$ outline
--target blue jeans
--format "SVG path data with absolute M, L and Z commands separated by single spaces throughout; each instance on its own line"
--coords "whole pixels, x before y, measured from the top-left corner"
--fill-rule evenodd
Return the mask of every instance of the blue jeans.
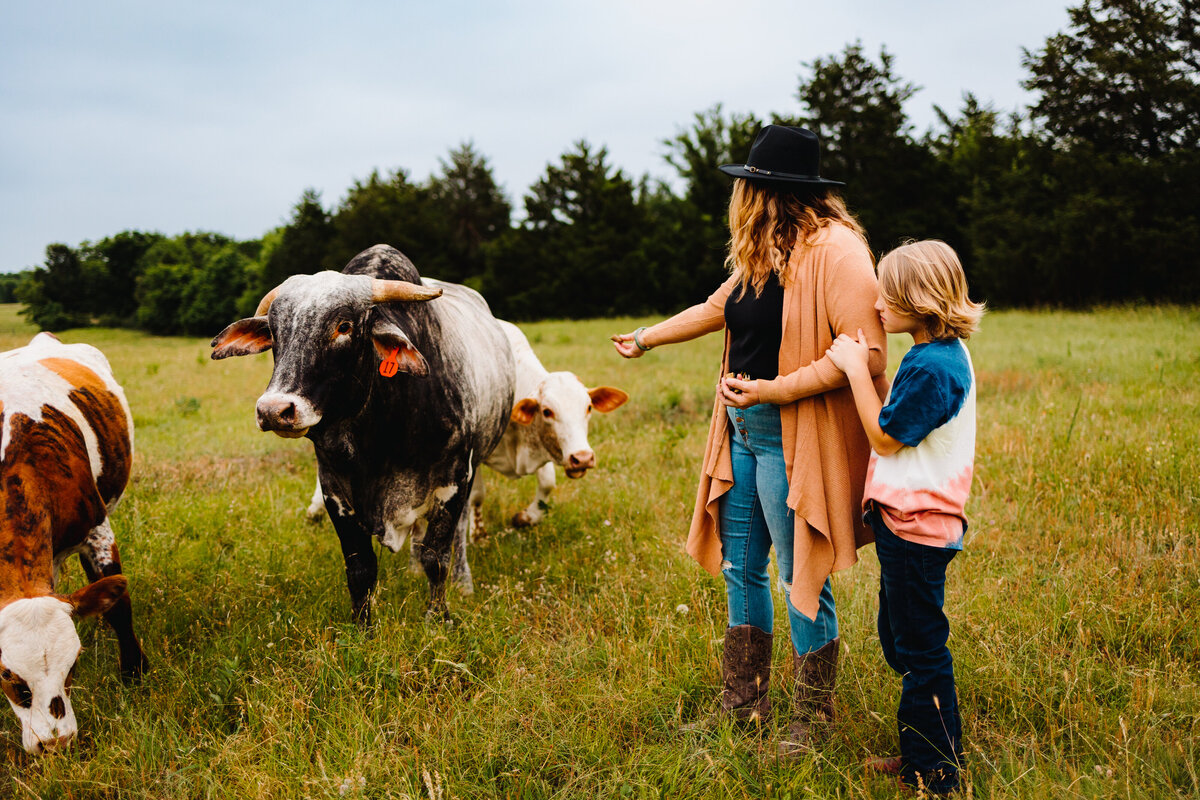
M 947 645 L 949 625 L 943 610 L 946 567 L 959 551 L 928 546 L 901 539 L 888 528 L 874 507 L 867 516 L 874 530 L 881 577 L 878 629 L 884 656 L 890 667 L 902 677 L 902 690 L 897 714 L 903 781 L 916 786 L 918 774 L 926 789 L 938 793 L 950 791 L 958 785 L 958 768 L 962 758 L 962 738 L 952 659 Z
M 720 526 L 724 577 L 726 585 L 730 626 L 751 624 L 768 633 L 773 632 L 773 604 L 768 573 L 770 548 L 774 546 L 790 624 L 791 641 L 797 652 L 802 655 L 817 650 L 838 636 L 836 612 L 830 583 L 827 579 L 820 595 L 818 615 L 812 621 L 796 610 L 789 598 L 793 569 L 794 513 L 787 505 L 788 483 L 783 451 L 779 407 L 771 404 L 758 404 L 745 409 L 727 408 L 731 429 L 731 449 L 734 486 L 720 499 Z

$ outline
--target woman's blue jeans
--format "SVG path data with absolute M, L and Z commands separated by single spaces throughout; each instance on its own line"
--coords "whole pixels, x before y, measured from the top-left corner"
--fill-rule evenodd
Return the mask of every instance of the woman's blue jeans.
M 773 544 L 788 615 L 791 639 L 797 653 L 801 655 L 818 650 L 838 636 L 836 612 L 830 582 L 827 578 L 820 595 L 818 615 L 812 621 L 795 609 L 789 597 L 793 571 L 794 513 L 787 505 L 788 483 L 783 451 L 779 407 L 772 404 L 758 404 L 745 409 L 727 408 L 731 432 L 731 449 L 734 486 L 720 499 L 720 526 L 723 562 L 722 567 L 726 585 L 730 626 L 751 624 L 768 633 L 773 632 L 774 609 L 768 572 L 770 550 Z
M 947 645 L 950 627 L 943 610 L 946 568 L 958 551 L 919 544 L 899 538 L 886 525 L 874 507 L 866 516 L 874 531 L 881 576 L 878 631 L 885 659 L 891 668 L 902 676 L 902 690 L 897 714 L 902 764 L 901 776 L 909 785 L 916 785 L 918 776 L 928 790 L 941 793 L 954 789 L 958 783 L 958 769 L 962 756 L 962 734 L 951 655 Z

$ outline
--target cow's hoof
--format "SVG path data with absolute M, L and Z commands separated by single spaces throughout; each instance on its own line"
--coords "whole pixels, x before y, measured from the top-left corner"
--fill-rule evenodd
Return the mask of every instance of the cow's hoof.
M 325 509 L 322 505 L 321 507 L 309 507 L 306 511 L 306 519 L 311 523 L 316 524 L 322 521 L 326 513 Z
M 430 607 L 425 614 L 425 619 L 427 623 L 442 624 L 449 626 L 453 626 L 456 622 L 446 607 Z
M 514 528 L 519 528 L 530 527 L 537 521 L 530 516 L 526 511 L 522 511 L 513 516 L 511 523 Z
M 143 654 L 139 653 L 137 658 L 128 666 L 122 665 L 120 672 L 120 676 L 123 683 L 127 685 L 136 685 L 140 683 L 145 672 L 149 667 L 148 661 Z

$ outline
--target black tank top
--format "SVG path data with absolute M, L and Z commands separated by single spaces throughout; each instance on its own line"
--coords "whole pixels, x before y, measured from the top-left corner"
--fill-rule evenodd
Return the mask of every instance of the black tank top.
M 744 292 L 736 287 L 726 300 L 724 315 L 726 326 L 730 334 L 730 346 L 727 369 L 736 374 L 746 374 L 751 379 L 772 379 L 778 376 L 778 356 L 781 344 L 782 329 L 783 289 L 776 274 L 771 273 L 760 295 L 755 296 L 753 287 L 748 286 Z

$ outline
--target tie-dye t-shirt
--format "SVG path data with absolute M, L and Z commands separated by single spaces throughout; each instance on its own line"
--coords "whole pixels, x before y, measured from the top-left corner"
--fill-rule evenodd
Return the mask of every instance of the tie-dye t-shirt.
M 961 339 L 945 339 L 914 345 L 903 357 L 878 420 L 883 431 L 907 446 L 887 457 L 871 452 L 864 495 L 864 510 L 871 500 L 878 504 L 885 524 L 902 539 L 925 545 L 961 550 L 967 523 L 964 510 L 972 479 L 976 428 L 976 387 L 970 355 Z

